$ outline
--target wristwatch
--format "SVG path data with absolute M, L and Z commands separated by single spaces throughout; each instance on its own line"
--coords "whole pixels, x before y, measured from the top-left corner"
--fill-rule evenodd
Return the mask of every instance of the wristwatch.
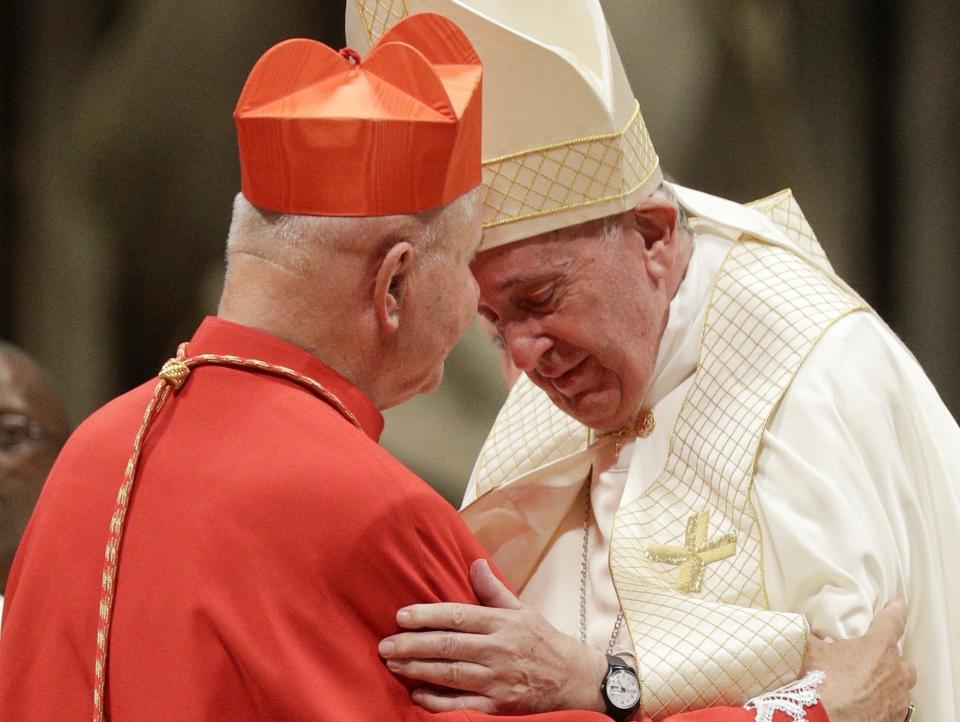
M 601 693 L 606 706 L 606 714 L 617 722 L 623 722 L 639 707 L 642 697 L 642 687 L 637 673 L 623 660 L 615 656 L 607 655 L 608 669 L 601 684 Z

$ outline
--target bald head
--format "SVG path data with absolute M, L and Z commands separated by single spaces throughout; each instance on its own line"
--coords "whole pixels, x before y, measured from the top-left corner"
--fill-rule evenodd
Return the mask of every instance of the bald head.
M 33 360 L 16 346 L 0 341 L 0 584 L 5 585 L 15 551 L 50 468 L 68 431 L 63 405 L 46 374 Z

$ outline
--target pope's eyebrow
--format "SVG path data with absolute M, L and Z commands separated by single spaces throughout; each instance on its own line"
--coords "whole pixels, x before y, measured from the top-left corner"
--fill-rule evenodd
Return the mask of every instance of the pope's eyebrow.
M 497 290 L 501 293 L 512 289 L 518 286 L 536 285 L 556 280 L 561 275 L 554 271 L 550 271 L 537 274 L 518 274 L 508 279 L 501 284 Z

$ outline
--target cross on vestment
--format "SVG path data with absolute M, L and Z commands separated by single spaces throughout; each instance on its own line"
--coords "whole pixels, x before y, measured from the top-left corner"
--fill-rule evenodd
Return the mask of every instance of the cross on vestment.
M 731 556 L 736 552 L 736 537 L 732 532 L 713 540 L 707 541 L 709 515 L 706 511 L 693 514 L 687 522 L 683 546 L 661 545 L 652 545 L 644 552 L 648 560 L 680 567 L 673 587 L 683 593 L 697 593 L 701 591 L 706 565 Z

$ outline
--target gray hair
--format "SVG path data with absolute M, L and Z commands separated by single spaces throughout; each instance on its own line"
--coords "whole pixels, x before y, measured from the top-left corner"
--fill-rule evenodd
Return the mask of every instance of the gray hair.
M 476 198 L 480 191 L 479 186 L 443 206 L 416 214 L 354 217 L 316 216 L 278 213 L 253 206 L 241 192 L 235 197 L 232 218 L 227 240 L 227 254 L 241 252 L 261 257 L 296 272 L 303 271 L 331 251 L 369 254 L 374 247 L 386 250 L 384 246 L 402 238 L 421 248 L 420 261 L 430 261 L 440 257 L 443 242 L 449 235 L 449 229 L 467 224 L 476 214 Z
M 677 208 L 677 216 L 676 223 L 678 227 L 690 231 L 689 219 L 687 211 L 680 203 L 671 186 L 663 180 L 650 195 L 661 197 Z M 620 214 L 607 216 L 602 219 L 602 231 L 601 238 L 605 242 L 615 239 L 621 228 L 619 221 Z
M 658 195 L 666 200 L 676 207 L 678 212 L 677 219 L 677 225 L 689 231 L 690 230 L 689 221 L 689 217 L 687 211 L 680 202 L 672 187 L 666 181 L 662 181 L 651 195 Z

